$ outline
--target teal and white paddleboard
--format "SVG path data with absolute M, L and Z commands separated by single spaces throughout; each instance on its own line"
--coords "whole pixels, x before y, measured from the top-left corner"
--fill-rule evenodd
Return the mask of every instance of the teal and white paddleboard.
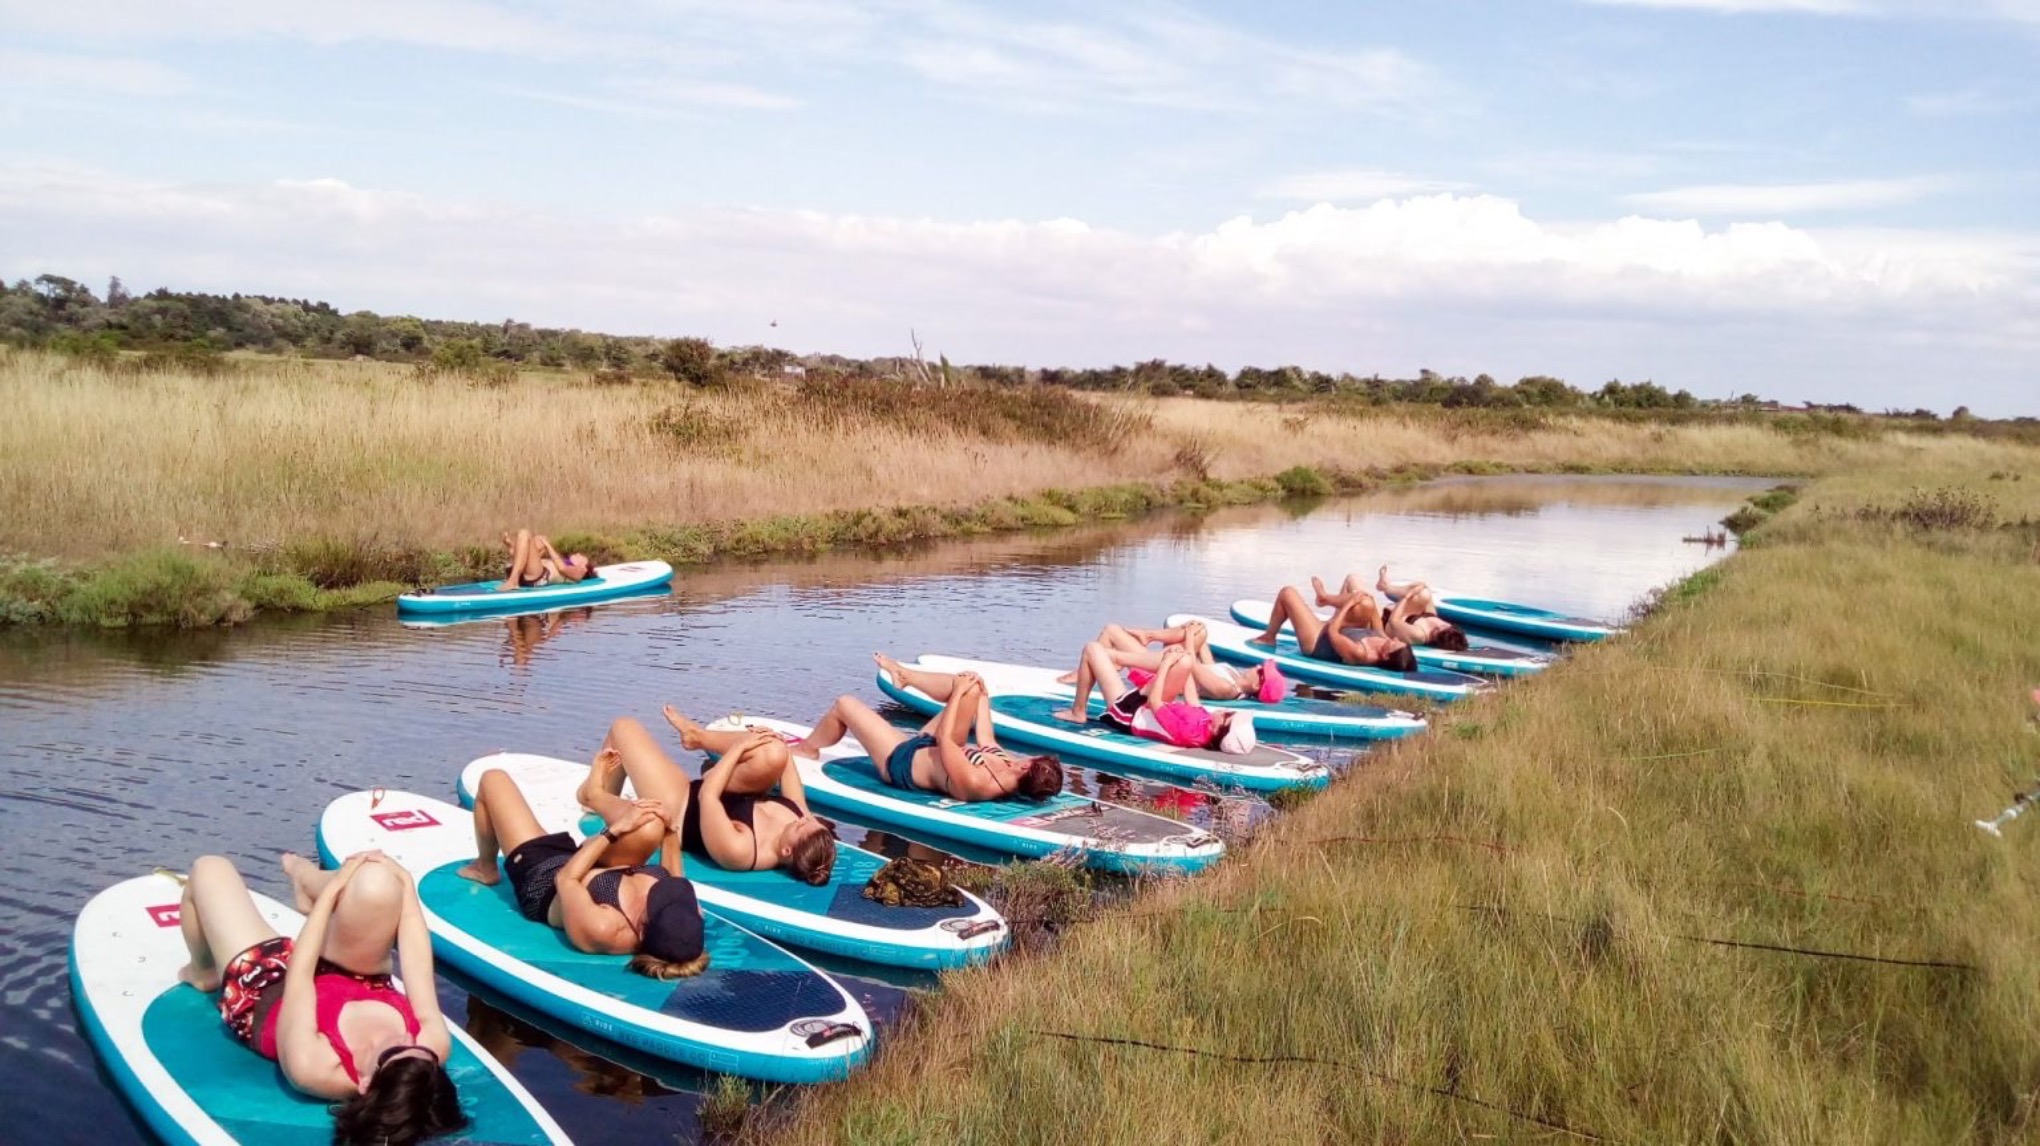
M 519 914 L 507 876 L 488 888 L 456 875 L 456 869 L 476 858 L 471 814 L 455 805 L 411 793 L 381 790 L 344 795 L 327 806 L 317 829 L 321 857 L 329 866 L 356 852 L 378 848 L 413 872 L 437 957 L 483 984 L 537 1011 L 645 1053 L 706 1070 L 777 1082 L 807 1083 L 839 1079 L 868 1057 L 872 1044 L 872 1024 L 860 1005 L 834 980 L 779 947 L 712 914 L 705 918 L 705 942 L 711 965 L 698 976 L 662 981 L 629 972 L 627 956 L 579 953 L 560 932 Z
M 795 756 L 810 804 L 915 835 L 958 841 L 1027 859 L 1072 853 L 1089 867 L 1118 872 L 1199 871 L 1223 855 L 1224 843 L 1217 836 L 1163 816 L 1067 792 L 1040 802 L 1019 798 L 970 802 L 954 800 L 939 793 L 895 788 L 878 777 L 874 764 L 852 738 L 824 750 L 821 760 Z M 765 728 L 792 740 L 809 733 L 809 726 L 767 718 L 733 714 L 711 723 L 711 729 Z
M 84 1032 L 113 1082 L 158 1138 L 167 1143 L 327 1146 L 334 1133 L 330 1102 L 293 1091 L 276 1065 L 236 1041 L 221 1022 L 217 995 L 203 993 L 176 978 L 189 957 L 180 929 L 181 885 L 165 873 L 124 880 L 94 896 L 77 917 L 69 955 L 71 987 Z M 437 1140 L 453 1143 L 534 1144 L 569 1142 L 563 1131 L 512 1076 L 455 1024 L 448 1024 L 453 1050 L 447 1065 L 472 1124 L 461 1135 Z M 265 920 L 281 935 L 296 936 L 304 917 L 283 904 L 257 893 L 254 901 Z
M 1414 645 L 1413 650 L 1420 666 L 1466 673 L 1506 677 L 1525 676 L 1540 672 L 1554 662 L 1550 655 L 1490 645 L 1471 645 L 1465 651 L 1455 651 L 1424 645 Z M 1264 629 L 1272 612 L 1272 603 L 1256 600 L 1238 600 L 1231 605 L 1230 613 L 1234 620 L 1249 628 Z M 1320 609 L 1316 611 L 1321 620 L 1328 620 L 1334 610 Z M 1291 627 L 1285 624 L 1283 634 L 1291 634 Z
M 1167 619 L 1171 627 L 1198 620 L 1206 626 L 1210 649 L 1217 658 L 1241 664 L 1254 664 L 1273 658 L 1285 674 L 1302 681 L 1344 689 L 1424 696 L 1439 701 L 1456 700 L 1494 687 L 1480 676 L 1431 669 L 1402 674 L 1387 669 L 1330 662 L 1305 656 L 1291 637 L 1280 637 L 1274 647 L 1249 642 L 1261 633 L 1230 622 L 1189 614 L 1176 614 Z
M 399 615 L 440 615 L 470 613 L 501 613 L 542 610 L 598 601 L 641 592 L 668 583 L 673 576 L 673 568 L 664 561 L 648 560 L 595 567 L 591 575 L 578 582 L 558 582 L 537 587 L 500 590 L 501 580 L 447 586 L 424 592 L 405 594 L 396 599 Z
M 1517 603 L 1434 593 L 1435 608 L 1439 616 L 1462 626 L 1472 626 L 1558 641 L 1587 642 L 1598 641 L 1622 631 L 1620 627 L 1589 618 L 1572 617 L 1553 611 Z
M 1184 748 L 1123 732 L 1094 719 L 1080 725 L 1059 719 L 1052 714 L 1070 706 L 1069 689 L 1061 695 L 1003 691 L 987 677 L 993 726 L 1001 737 L 1104 766 L 1136 771 L 1180 783 L 1227 786 L 1256 791 L 1273 791 L 1297 787 L 1321 788 L 1330 782 L 1330 768 L 1294 751 L 1259 742 L 1249 753 L 1231 754 L 1214 749 Z M 929 716 L 940 711 L 944 704 L 917 689 L 900 687 L 882 670 L 877 673 L 878 687 L 897 702 Z
M 1291 694 L 1273 703 L 1263 703 L 1250 696 L 1231 700 L 1203 699 L 1207 707 L 1252 713 L 1260 739 L 1325 744 L 1361 743 L 1397 738 L 1423 731 L 1428 726 L 1423 717 L 1401 710 Z M 913 667 L 948 673 L 977 671 L 995 696 L 1006 693 L 1055 697 L 1063 708 L 1074 698 L 1074 688 L 1057 680 L 1061 670 L 923 653 Z M 1093 715 L 1104 710 L 1102 698 L 1093 693 Z
M 783 870 L 728 871 L 704 856 L 689 854 L 685 865 L 703 908 L 775 941 L 881 964 L 939 970 L 982 961 L 1006 946 L 1011 936 L 1002 916 L 979 898 L 965 893 L 965 903 L 951 908 L 889 907 L 864 897 L 861 889 L 886 862 L 880 855 L 840 842 L 830 883 L 811 886 Z M 459 782 L 460 803 L 470 808 L 484 773 L 502 769 L 516 781 L 542 827 L 581 839 L 602 827 L 598 818 L 584 815 L 575 792 L 588 773 L 587 765 L 545 756 L 504 753 L 476 759 L 463 770 Z

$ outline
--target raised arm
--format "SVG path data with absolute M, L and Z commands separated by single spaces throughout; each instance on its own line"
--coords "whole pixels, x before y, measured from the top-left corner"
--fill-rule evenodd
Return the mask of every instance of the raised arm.
M 600 856 L 617 837 L 641 823 L 645 812 L 640 808 L 630 822 L 622 828 L 612 825 L 585 840 L 555 878 L 555 888 L 562 912 L 563 929 L 576 949 L 592 953 L 624 954 L 635 950 L 636 937 L 620 912 L 609 912 L 594 902 L 585 885 L 588 875 L 597 867 Z
M 375 862 L 387 863 L 398 877 L 403 889 L 403 900 L 397 932 L 398 963 L 409 1003 L 420 1027 L 419 1040 L 444 1062 L 450 1053 L 451 1039 L 438 1001 L 431 941 L 412 874 L 399 863 L 379 856 Z
M 1412 591 L 1400 597 L 1384 618 L 1383 633 L 1415 645 L 1424 644 L 1424 635 L 1407 622 L 1407 616 L 1421 596 L 1416 590 L 1424 587 L 1419 582 Z
M 700 803 L 699 818 L 703 845 L 718 865 L 731 870 L 752 870 L 756 853 L 752 829 L 733 820 L 729 815 L 723 799 L 728 783 L 746 757 L 767 742 L 767 736 L 752 736 L 725 753 L 720 762 L 703 776 L 697 798 Z
M 1366 612 L 1361 598 L 1357 596 L 1340 605 L 1324 626 L 1323 631 L 1328 634 L 1333 647 L 1347 663 L 1357 663 L 1365 657 L 1365 649 L 1345 634 L 1345 628 L 1356 625 L 1355 614 Z
M 332 912 L 342 891 L 369 858 L 366 852 L 350 857 L 320 892 L 296 939 L 285 976 L 277 1020 L 278 1062 L 294 1088 L 321 1098 L 344 1099 L 356 1093 L 356 1088 L 338 1061 L 337 1052 L 319 1036 L 316 1023 L 316 969 L 324 949 Z

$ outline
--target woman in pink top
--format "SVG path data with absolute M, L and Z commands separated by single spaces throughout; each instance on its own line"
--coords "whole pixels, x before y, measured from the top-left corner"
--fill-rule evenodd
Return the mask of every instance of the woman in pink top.
M 1109 648 L 1099 642 L 1090 642 L 1083 650 L 1071 708 L 1055 713 L 1058 718 L 1075 723 L 1088 723 L 1088 702 L 1094 684 L 1104 695 L 1107 706 L 1100 720 L 1120 730 L 1180 747 L 1213 750 L 1241 756 L 1252 751 L 1257 743 L 1251 714 L 1234 710 L 1205 708 L 1200 702 L 1191 653 L 1177 646 L 1165 651 L 1153 677 L 1144 688 L 1134 688 L 1122 678 Z
M 191 959 L 179 977 L 203 992 L 218 991 L 222 1020 L 241 1043 L 278 1063 L 289 1084 L 305 1094 L 336 1102 L 334 1142 L 408 1144 L 468 1125 L 445 1064 L 451 1038 L 438 1006 L 430 941 L 412 878 L 404 868 L 378 852 L 364 852 L 329 873 L 297 855 L 285 854 L 282 863 L 306 919 L 295 940 L 280 935 L 264 920 L 231 860 L 207 855 L 193 861 L 180 906 L 180 921 Z M 394 945 L 409 992 L 397 990 L 391 976 Z

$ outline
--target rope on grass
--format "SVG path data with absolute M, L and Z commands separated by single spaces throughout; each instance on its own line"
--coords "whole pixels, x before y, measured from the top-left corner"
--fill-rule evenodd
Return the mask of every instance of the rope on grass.
M 1241 1055 L 1122 1037 L 1104 1036 L 1034 1029 L 1028 1032 L 1039 1037 L 1107 1046 L 1146 1049 L 1250 1065 L 1317 1065 L 1352 1071 L 1377 1081 L 1480 1107 L 1585 1140 L 1599 1142 L 1613 1141 L 1604 1136 L 1494 1102 L 1451 1090 L 1408 1081 L 1356 1063 L 1301 1055 Z
M 1975 965 L 1950 961 L 1898 959 L 1850 952 L 1838 952 L 1673 933 L 1670 937 L 1686 941 L 1718 946 L 1897 966 L 1974 972 L 1978 970 Z M 1456 909 L 1502 917 L 1521 915 L 1537 915 L 1550 921 L 1577 925 L 1587 921 L 1544 913 L 1518 912 L 1491 905 L 1454 904 Z
M 1264 842 L 1270 846 L 1320 845 L 1343 843 L 1405 845 L 1432 843 L 1451 843 L 1482 848 L 1500 854 L 1506 854 L 1517 850 L 1502 844 L 1463 837 L 1444 835 L 1435 835 L 1404 837 L 1370 837 L 1343 835 L 1299 840 L 1269 840 Z

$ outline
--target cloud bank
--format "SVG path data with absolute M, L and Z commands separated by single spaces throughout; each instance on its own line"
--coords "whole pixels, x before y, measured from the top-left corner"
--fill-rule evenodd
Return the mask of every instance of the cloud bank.
M 138 181 L 82 167 L 19 164 L 0 168 L 0 272 L 11 279 L 50 271 L 92 281 L 118 273 L 132 286 L 317 296 L 344 308 L 480 319 L 504 317 L 622 333 L 703 334 L 725 344 L 769 341 L 801 352 L 900 353 L 910 326 L 955 360 L 1071 366 L 1159 357 L 1224 365 L 1292 363 L 1335 371 L 1553 373 L 1588 386 L 1614 375 L 1718 394 L 1743 390 L 1908 408 L 1951 392 L 1919 372 L 1945 371 L 1971 388 L 1950 400 L 2009 414 L 2031 403 L 2040 348 L 2040 236 L 1812 231 L 1775 222 L 1702 223 L 1637 215 L 1592 223 L 1531 219 L 1510 199 L 1449 192 L 1229 219 L 1204 230 L 1142 235 L 1072 220 L 955 220 L 715 207 L 596 222 L 476 200 L 442 200 L 321 179 L 206 185 Z

